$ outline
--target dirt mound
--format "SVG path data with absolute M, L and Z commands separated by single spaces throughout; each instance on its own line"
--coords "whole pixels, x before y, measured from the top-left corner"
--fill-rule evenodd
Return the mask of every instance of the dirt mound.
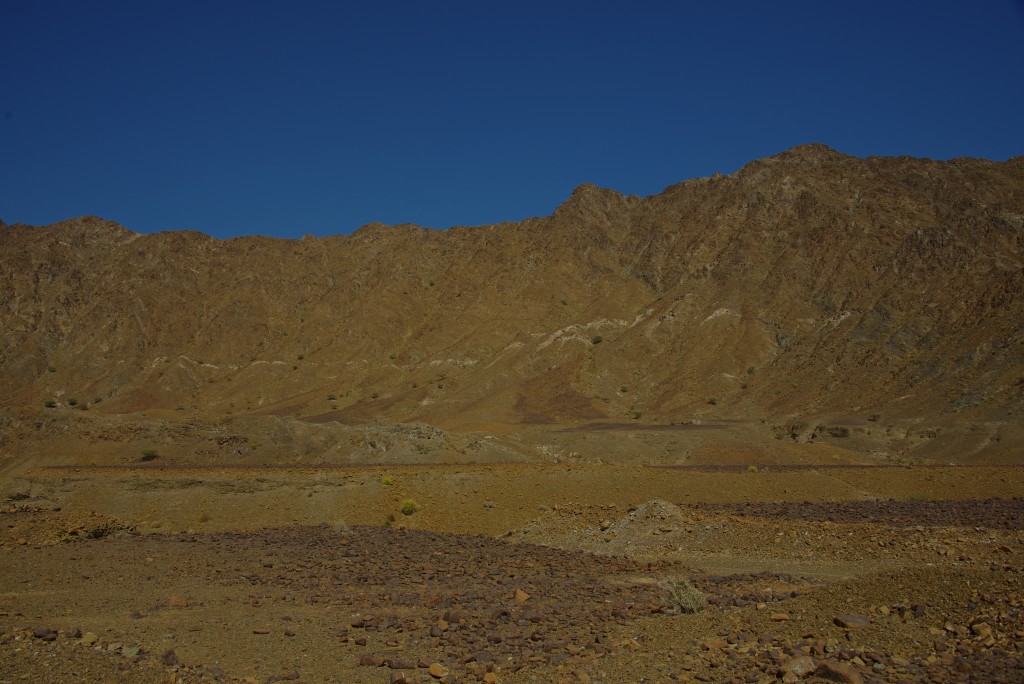
M 610 515 L 597 521 L 593 520 L 594 512 L 585 509 L 561 508 L 544 511 L 540 517 L 511 535 L 518 540 L 570 548 L 582 548 L 598 553 L 636 557 L 655 557 L 666 552 L 677 550 L 679 538 L 697 531 L 699 519 L 683 512 L 680 507 L 658 499 L 654 499 L 634 507 L 617 519 Z M 708 531 L 700 526 L 701 537 Z

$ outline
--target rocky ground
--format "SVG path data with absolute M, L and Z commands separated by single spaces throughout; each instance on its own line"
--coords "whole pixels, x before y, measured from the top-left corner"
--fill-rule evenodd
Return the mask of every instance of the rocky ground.
M 0 514 L 0 682 L 304 681 L 309 682 L 533 682 L 1020 681 L 1024 666 L 1021 573 L 1024 530 L 1023 468 L 839 468 L 806 473 L 674 472 L 658 469 L 466 467 L 403 470 L 359 469 L 334 472 L 257 470 L 241 478 L 252 486 L 214 494 L 219 476 L 197 477 L 195 471 L 164 471 L 162 475 L 105 469 L 44 470 L 17 483 Z M 334 508 L 317 520 L 281 507 L 304 484 L 325 488 L 334 479 Z M 157 496 L 168 510 L 202 503 L 202 514 L 157 519 L 139 502 Z M 395 498 L 413 494 L 422 509 L 402 516 Z M 125 482 L 146 482 L 143 495 L 127 490 Z

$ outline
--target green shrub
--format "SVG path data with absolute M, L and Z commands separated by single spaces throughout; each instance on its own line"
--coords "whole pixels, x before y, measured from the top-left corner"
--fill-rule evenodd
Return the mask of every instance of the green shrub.
M 755 474 L 759 472 L 759 468 L 755 465 L 751 465 L 747 467 L 747 472 L 750 473 Z
M 603 341 L 603 337 L 599 335 L 594 335 L 591 340 L 592 344 L 596 345 L 601 343 Z
M 149 448 L 142 451 L 140 458 L 140 461 L 146 462 L 155 460 L 158 456 L 158 453 L 156 449 Z
M 420 510 L 421 506 L 413 499 L 405 499 L 401 502 L 400 511 L 403 515 L 410 516 Z
M 677 605 L 681 613 L 686 614 L 692 614 L 700 612 L 706 608 L 707 602 L 705 597 L 702 592 L 691 584 L 687 579 L 669 581 L 666 585 L 672 601 Z
M 385 474 L 379 478 L 380 484 L 388 486 L 393 484 L 394 480 L 392 476 Z
M 44 406 L 47 408 L 54 408 L 58 405 L 57 404 L 54 400 L 51 399 L 44 402 Z

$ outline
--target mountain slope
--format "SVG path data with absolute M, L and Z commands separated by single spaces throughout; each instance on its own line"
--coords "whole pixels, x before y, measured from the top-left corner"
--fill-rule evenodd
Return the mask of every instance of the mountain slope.
M 686 181 L 646 199 L 582 185 L 550 217 L 497 225 L 434 231 L 411 226 L 368 225 L 350 236 L 292 241 L 253 237 L 221 241 L 190 232 L 140 235 L 92 216 L 45 227 L 0 227 L 0 405 L 37 408 L 47 401 L 109 413 L 175 408 L 211 416 L 244 413 L 312 417 L 349 423 L 419 421 L 450 425 L 762 418 L 795 435 L 816 428 L 818 415 L 833 421 L 924 417 L 929 425 L 962 420 L 1018 424 L 1024 397 L 1024 157 L 1001 163 L 969 159 L 852 158 L 820 145 L 807 145 L 752 163 L 732 175 Z

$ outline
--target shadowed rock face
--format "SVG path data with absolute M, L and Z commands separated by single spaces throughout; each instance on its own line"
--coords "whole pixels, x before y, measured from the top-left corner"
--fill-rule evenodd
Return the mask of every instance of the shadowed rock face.
M 537 423 L 766 417 L 784 439 L 857 443 L 869 451 L 874 440 L 931 440 L 954 422 L 984 425 L 986 454 L 1014 448 L 1024 395 L 1024 157 L 1001 163 L 971 159 L 853 158 L 820 145 L 807 145 L 752 163 L 730 176 L 689 180 L 643 199 L 584 184 L 548 218 L 443 231 L 372 224 L 349 236 L 284 240 L 253 237 L 219 241 L 193 231 L 141 235 L 90 216 L 45 227 L 3 226 L 0 232 L 0 401 L 7 407 L 77 406 L 108 413 L 180 408 L 218 417 L 229 412 L 315 417 L 349 423 L 425 421 L 432 424 Z M 925 420 L 925 429 L 883 434 L 895 418 Z

